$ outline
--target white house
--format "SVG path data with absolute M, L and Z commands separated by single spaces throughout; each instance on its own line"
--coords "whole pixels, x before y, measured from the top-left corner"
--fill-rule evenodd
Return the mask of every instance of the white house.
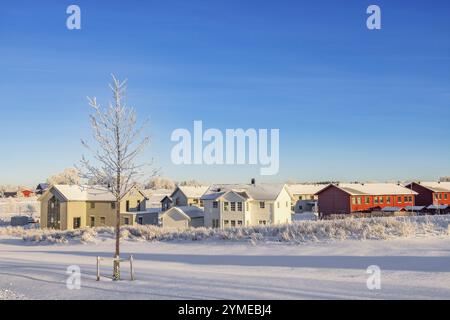
M 201 199 L 204 203 L 205 221 L 205 227 L 221 228 L 260 225 L 282 224 L 291 222 L 291 196 L 285 184 L 253 184 L 232 184 L 212 185 Z
M 313 212 L 317 212 L 318 196 L 315 194 L 323 189 L 329 185 L 323 184 L 290 184 L 286 186 L 292 196 L 292 211 L 295 213 Z

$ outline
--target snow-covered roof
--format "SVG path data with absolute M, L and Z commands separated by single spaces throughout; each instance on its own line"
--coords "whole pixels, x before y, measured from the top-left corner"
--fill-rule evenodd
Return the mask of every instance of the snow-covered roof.
M 173 207 L 169 209 L 163 213 L 161 214 L 164 214 L 172 210 L 176 210 L 176 211 L 180 212 L 185 215 L 192 219 L 196 218 L 200 218 L 204 217 L 204 210 L 196 206 L 180 206 L 178 207 Z
M 178 186 L 177 189 L 179 189 L 186 197 L 191 198 L 199 198 L 203 196 L 208 189 L 208 186 Z M 172 195 L 174 194 L 176 190 L 171 194 Z
M 416 192 L 401 185 L 393 183 L 341 183 L 333 185 L 351 195 L 417 195 L 417 192 Z M 319 193 L 324 190 L 322 190 L 317 193 Z
M 101 186 L 73 185 L 55 185 L 51 188 L 64 197 L 68 201 L 115 201 L 113 194 L 106 188 Z
M 384 212 L 397 212 L 405 210 L 405 209 L 398 207 L 385 207 L 381 210 Z
M 214 200 L 219 198 L 223 195 L 229 191 L 233 191 L 246 198 L 249 198 L 255 200 L 276 200 L 278 196 L 284 188 L 285 184 L 267 183 L 261 183 L 257 184 L 220 184 L 212 185 L 201 199 L 204 200 Z
M 450 192 L 450 182 L 417 182 L 417 184 L 421 185 L 434 192 Z
M 151 190 L 153 189 L 146 189 L 148 190 L 143 190 L 142 192 L 146 197 L 148 199 L 147 203 L 147 207 L 157 207 L 161 206 L 161 201 L 166 197 L 170 197 L 171 193 L 172 194 L 173 190 L 165 189 Z
M 447 205 L 429 205 L 427 208 L 427 209 L 432 210 L 445 210 L 450 207 Z
M 289 191 L 292 195 L 313 195 L 320 191 L 329 185 L 321 184 L 289 184 L 291 185 L 287 185 L 287 187 Z
M 427 207 L 425 206 L 407 206 L 404 208 L 408 211 L 421 211 L 425 208 Z

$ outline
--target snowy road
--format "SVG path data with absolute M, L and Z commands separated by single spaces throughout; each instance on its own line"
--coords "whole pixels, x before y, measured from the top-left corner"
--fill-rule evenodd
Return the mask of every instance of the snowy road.
M 162 243 L 124 242 L 123 249 L 124 255 L 135 254 L 137 281 L 115 283 L 105 278 L 100 282 L 95 281 L 95 259 L 97 255 L 107 257 L 113 252 L 113 243 L 110 239 L 97 244 L 55 245 L 26 245 L 20 240 L 0 238 L 0 298 L 55 299 L 395 299 L 434 299 L 439 298 L 450 299 L 450 238 L 439 238 L 380 241 L 348 241 L 299 245 L 275 244 L 261 244 L 254 246 L 245 243 L 205 242 Z M 71 265 L 80 265 L 82 274 L 80 291 L 66 289 L 66 268 Z M 371 265 L 378 265 L 381 269 L 381 290 L 368 290 L 366 284 L 367 277 L 366 268 Z M 105 261 L 102 272 L 106 277 L 110 272 L 110 267 Z M 128 265 L 124 263 L 122 272 L 124 277 L 128 277 Z

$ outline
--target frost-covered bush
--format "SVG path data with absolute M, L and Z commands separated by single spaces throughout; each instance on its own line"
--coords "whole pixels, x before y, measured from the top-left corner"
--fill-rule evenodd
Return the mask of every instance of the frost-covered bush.
M 450 236 L 450 215 L 437 216 L 397 217 L 354 218 L 339 220 L 313 221 L 300 221 L 285 225 L 263 226 L 256 226 L 224 229 L 194 228 L 179 230 L 167 230 L 153 225 L 139 226 L 124 226 L 121 230 L 121 236 L 122 240 L 143 241 L 245 241 L 255 244 L 264 241 L 297 243 L 344 240 L 348 239 L 357 240 L 381 240 L 408 237 L 439 236 Z M 8 236 L 22 238 L 28 242 L 65 243 L 72 241 L 84 243 L 94 242 L 100 239 L 112 239 L 114 235 L 114 228 L 110 227 L 90 228 L 71 231 L 62 231 L 31 229 L 25 229 L 18 227 L 0 227 L 0 236 Z

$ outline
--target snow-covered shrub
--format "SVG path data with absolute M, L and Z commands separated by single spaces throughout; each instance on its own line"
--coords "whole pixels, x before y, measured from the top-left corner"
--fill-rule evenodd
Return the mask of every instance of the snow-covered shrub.
M 441 216 L 433 216 L 374 218 L 354 218 L 338 220 L 312 221 L 300 221 L 285 225 L 263 226 L 257 226 L 223 229 L 197 228 L 168 230 L 152 225 L 136 226 L 124 226 L 121 230 L 121 236 L 122 240 L 145 241 L 201 241 L 205 240 L 222 241 L 245 241 L 255 244 L 262 241 L 299 243 L 323 241 L 351 240 L 381 240 L 408 237 L 439 236 L 450 236 L 450 214 Z M 100 239 L 113 239 L 115 232 L 113 227 L 90 228 L 71 231 L 63 231 L 32 229 L 26 229 L 19 227 L 0 227 L 0 236 L 6 236 L 22 238 L 28 242 L 65 243 L 76 241 L 83 243 L 96 241 Z

